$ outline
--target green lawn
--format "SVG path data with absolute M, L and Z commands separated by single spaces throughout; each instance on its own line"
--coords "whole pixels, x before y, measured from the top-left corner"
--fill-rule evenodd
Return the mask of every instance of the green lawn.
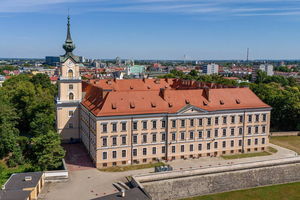
M 272 155 L 272 154 L 277 152 L 277 149 L 270 147 L 268 147 L 266 151 L 261 152 L 247 153 L 240 154 L 228 155 L 222 155 L 221 157 L 226 160 L 234 159 L 245 158 L 261 156 L 265 156 Z
M 300 136 L 274 136 L 270 138 L 270 142 L 277 145 L 290 149 L 300 154 Z
M 31 165 L 27 164 L 21 165 L 17 167 L 13 168 L 8 168 L 4 162 L 2 161 L 0 161 L 0 188 L 3 185 L 10 176 L 10 175 L 14 173 L 18 173 L 22 172 L 31 171 Z
M 161 166 L 166 165 L 162 162 L 158 162 L 156 163 L 142 164 L 136 165 L 138 164 L 123 166 L 117 166 L 105 168 L 99 169 L 100 171 L 109 172 L 120 172 L 132 170 L 136 170 L 149 168 L 153 168 L 157 166 Z
M 280 185 L 269 186 L 256 188 L 252 189 L 242 190 L 230 192 L 222 193 L 218 194 L 208 195 L 196 197 L 184 199 L 185 200 L 299 200 L 300 198 L 300 182 L 296 182 L 298 183 L 292 183 Z

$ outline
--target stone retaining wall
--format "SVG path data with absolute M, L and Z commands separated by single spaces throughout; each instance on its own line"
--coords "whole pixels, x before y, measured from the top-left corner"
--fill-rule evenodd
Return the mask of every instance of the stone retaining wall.
M 270 132 L 270 136 L 300 136 L 300 131 L 288 131 L 286 132 Z
M 248 163 L 222 167 L 218 167 L 202 169 L 179 171 L 167 173 L 158 173 L 150 175 L 143 175 L 132 177 L 138 185 L 139 184 L 152 196 L 153 200 L 178 199 L 189 197 L 223 192 L 242 189 L 275 184 L 279 184 L 300 181 L 300 157 L 295 157 L 293 158 L 276 160 L 253 163 Z

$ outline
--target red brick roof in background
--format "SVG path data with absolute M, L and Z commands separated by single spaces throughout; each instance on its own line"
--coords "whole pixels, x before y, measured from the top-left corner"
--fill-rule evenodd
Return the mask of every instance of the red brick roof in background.
M 87 82 L 83 82 L 83 91 L 85 94 L 82 104 L 96 116 L 104 116 L 125 115 L 140 114 L 163 113 L 176 113 L 188 105 L 190 105 L 209 111 L 236 109 L 265 108 L 271 107 L 263 102 L 248 88 L 223 88 L 219 85 L 207 84 L 201 82 L 180 80 L 181 79 L 127 79 L 123 80 L 91 80 Z

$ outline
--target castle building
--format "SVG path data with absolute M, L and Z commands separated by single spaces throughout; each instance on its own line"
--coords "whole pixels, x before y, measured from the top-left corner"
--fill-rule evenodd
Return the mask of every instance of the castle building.
M 216 156 L 239 153 L 264 151 L 269 144 L 270 115 L 271 107 L 263 102 L 248 88 L 231 87 L 194 81 L 177 79 L 128 79 L 122 80 L 110 79 L 81 81 L 78 66 L 78 58 L 71 53 L 75 47 L 71 39 L 70 30 L 70 25 L 68 21 L 68 29 L 67 40 L 63 47 L 66 51 L 65 55 L 61 57 L 61 75 L 59 79 L 59 96 L 57 102 L 57 128 L 63 140 L 68 141 L 77 139 L 82 141 L 95 165 L 99 168 L 112 166 L 154 162 L 160 160 L 169 160 Z

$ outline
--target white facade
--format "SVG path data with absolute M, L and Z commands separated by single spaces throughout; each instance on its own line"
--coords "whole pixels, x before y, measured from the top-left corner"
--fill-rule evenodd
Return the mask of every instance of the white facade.
M 267 72 L 268 77 L 269 76 L 273 76 L 274 74 L 273 67 L 274 69 L 273 65 L 269 64 L 261 64 L 259 67 L 260 70 L 263 71 Z
M 219 70 L 219 65 L 213 63 L 211 64 L 205 65 L 203 68 L 203 73 L 208 75 L 213 74 L 218 74 Z

